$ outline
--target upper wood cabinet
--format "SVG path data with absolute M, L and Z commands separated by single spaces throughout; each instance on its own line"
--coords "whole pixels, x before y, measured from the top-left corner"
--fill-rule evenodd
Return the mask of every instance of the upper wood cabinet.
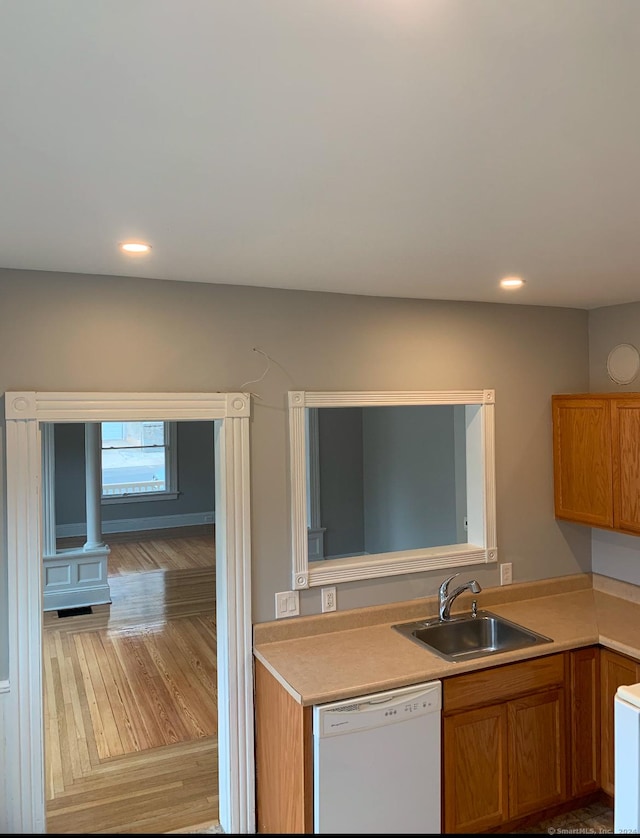
M 558 518 L 633 534 L 640 534 L 640 393 L 626 394 L 598 394 L 552 395 L 555 514 Z

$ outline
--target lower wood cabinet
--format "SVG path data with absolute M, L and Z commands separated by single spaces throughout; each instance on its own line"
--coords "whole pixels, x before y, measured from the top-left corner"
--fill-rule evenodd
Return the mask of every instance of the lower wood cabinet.
M 566 772 L 567 761 L 565 711 L 565 688 L 558 688 L 507 702 L 509 757 L 509 816 L 515 818 L 542 810 L 567 799 Z
M 301 706 L 259 661 L 255 661 L 255 748 L 257 833 L 313 833 L 313 777 L 312 708 Z
M 630 685 L 640 682 L 640 664 L 634 660 L 618 653 L 607 649 L 602 649 L 600 655 L 600 685 L 601 707 L 601 785 L 603 790 L 612 797 L 614 793 L 614 698 L 618 687 L 622 685 Z
M 444 831 L 448 833 L 472 833 L 504 825 L 510 821 L 565 801 L 567 797 L 567 758 L 565 692 L 565 654 L 558 654 L 445 679 L 443 686 L 443 753 Z
M 477 833 L 508 821 L 508 746 L 506 705 L 502 704 L 464 711 L 443 719 L 443 819 L 446 832 Z
M 601 790 L 613 796 L 613 698 L 619 685 L 640 682 L 640 663 L 614 652 L 593 646 L 443 678 L 442 755 L 443 833 L 475 833 L 508 829 L 511 822 L 533 815 L 546 816 L 547 809 Z M 260 833 L 310 833 L 313 829 L 312 707 L 302 707 L 260 662 L 255 660 L 255 704 L 257 828 Z
M 597 647 L 588 647 L 572 651 L 569 655 L 570 667 L 570 677 L 568 697 L 570 712 L 570 732 L 569 745 L 571 797 L 579 797 L 596 791 L 600 788 L 601 768 L 600 754 L 601 748 L 600 665 L 601 650 Z

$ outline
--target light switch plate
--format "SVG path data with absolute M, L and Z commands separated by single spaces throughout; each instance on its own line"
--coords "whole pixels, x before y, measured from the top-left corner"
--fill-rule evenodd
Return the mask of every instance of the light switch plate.
M 285 592 L 279 592 L 275 594 L 275 612 L 276 619 L 281 618 L 299 615 L 299 591 L 287 591 Z

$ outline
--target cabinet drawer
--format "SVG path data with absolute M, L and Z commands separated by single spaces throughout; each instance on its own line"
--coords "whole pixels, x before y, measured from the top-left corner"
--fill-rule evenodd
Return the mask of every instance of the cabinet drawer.
M 443 711 L 447 713 L 507 700 L 538 690 L 564 685 L 565 661 L 564 654 L 560 653 L 512 664 L 509 664 L 443 679 Z

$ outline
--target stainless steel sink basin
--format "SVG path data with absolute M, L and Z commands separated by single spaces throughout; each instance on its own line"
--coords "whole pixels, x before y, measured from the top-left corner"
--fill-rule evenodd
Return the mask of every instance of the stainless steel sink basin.
M 449 661 L 461 661 L 552 642 L 551 638 L 542 635 L 487 611 L 478 611 L 476 616 L 465 615 L 442 621 L 438 619 L 393 625 L 393 628 L 410 639 L 426 647 L 432 652 Z

